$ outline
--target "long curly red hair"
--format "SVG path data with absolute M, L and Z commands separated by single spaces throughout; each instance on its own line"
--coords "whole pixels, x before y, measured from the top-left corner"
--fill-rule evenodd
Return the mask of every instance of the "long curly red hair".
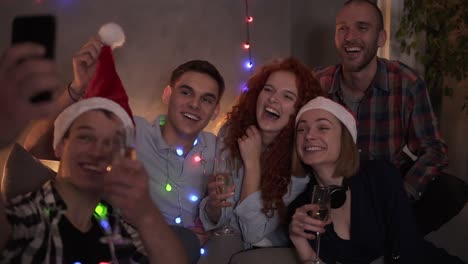
M 235 159 L 242 160 L 240 154 L 238 146 L 237 139 L 243 136 L 247 128 L 251 125 L 256 125 L 258 129 L 256 114 L 257 99 L 271 73 L 278 71 L 287 71 L 293 73 L 296 78 L 296 86 L 298 90 L 297 100 L 295 104 L 295 113 L 305 104 L 312 99 L 323 94 L 319 83 L 312 74 L 311 70 L 306 66 L 294 58 L 284 58 L 286 59 L 276 60 L 263 66 L 249 79 L 247 84 L 248 90 L 241 95 L 238 102 L 227 115 L 226 125 L 229 127 L 229 131 L 225 135 L 224 141 L 227 149 L 229 149 Z M 262 212 L 268 217 L 272 217 L 275 209 L 278 210 L 279 216 L 283 221 L 285 214 L 285 206 L 282 198 L 287 192 L 288 185 L 291 181 L 293 145 L 294 145 L 295 114 L 290 119 L 288 123 L 263 153 L 261 159 L 261 184 L 260 188 L 263 202 L 263 207 Z

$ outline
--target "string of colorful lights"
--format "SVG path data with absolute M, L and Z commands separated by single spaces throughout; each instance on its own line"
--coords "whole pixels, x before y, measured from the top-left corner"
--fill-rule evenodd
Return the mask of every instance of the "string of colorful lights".
M 244 19 L 246 27 L 246 38 L 242 45 L 243 49 L 244 49 L 248 51 L 248 58 L 246 62 L 245 63 L 245 68 L 249 70 L 252 73 L 254 62 L 253 64 L 252 53 L 252 46 L 250 38 L 250 26 L 253 21 L 253 17 L 249 15 L 249 4 L 248 0 L 245 0 L 245 17 Z

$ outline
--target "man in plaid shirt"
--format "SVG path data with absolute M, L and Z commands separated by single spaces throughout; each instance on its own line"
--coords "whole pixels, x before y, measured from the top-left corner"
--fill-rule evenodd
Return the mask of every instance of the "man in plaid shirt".
M 363 0 L 359 1 L 347 1 L 336 17 L 335 42 L 338 53 L 342 63 L 314 72 L 330 98 L 349 108 L 354 114 L 358 122 L 358 136 L 357 143 L 362 159 L 383 159 L 391 161 L 404 174 L 405 188 L 409 197 L 415 200 L 419 200 L 430 182 L 436 179 L 441 172 L 448 164 L 447 147 L 441 136 L 424 81 L 412 69 L 400 62 L 383 59 L 376 56 L 378 48 L 383 46 L 386 41 L 386 33 L 384 29 L 382 13 L 375 3 Z M 413 165 L 413 160 L 404 151 L 405 145 L 416 158 Z M 419 218 L 428 221 L 427 211 Z
M 6 223 L 0 237 L 0 263 L 98 263 L 111 261 L 114 263 L 124 255 L 124 261 L 130 258 L 132 263 L 189 263 L 181 243 L 166 223 L 159 209 L 153 204 L 149 195 L 147 173 L 140 161 L 122 157 L 117 160 L 113 159 L 115 155 L 123 126 L 132 126 L 132 121 L 123 108 L 112 100 L 96 97 L 83 100 L 67 108 L 59 115 L 54 124 L 54 151 L 60 159 L 60 165 L 56 177 L 45 184 L 39 190 L 11 199 L 5 208 L 0 207 L 0 223 Z M 102 197 L 119 208 L 122 215 L 121 222 L 103 222 L 93 217 L 94 209 Z M 113 245 L 100 242 L 104 235 L 110 235 L 109 223 L 115 229 L 116 224 L 121 227 L 121 236 L 133 242 L 124 250 L 116 250 Z

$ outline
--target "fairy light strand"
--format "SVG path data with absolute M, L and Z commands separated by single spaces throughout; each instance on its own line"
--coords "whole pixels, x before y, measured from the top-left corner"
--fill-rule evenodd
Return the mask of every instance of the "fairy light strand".
M 253 72 L 253 68 L 252 49 L 252 45 L 250 37 L 250 25 L 253 21 L 253 17 L 249 15 L 249 5 L 248 0 L 245 0 L 245 16 L 244 20 L 246 27 L 246 39 L 242 46 L 248 53 L 248 60 L 245 64 L 245 66 L 250 72 L 251 73 Z

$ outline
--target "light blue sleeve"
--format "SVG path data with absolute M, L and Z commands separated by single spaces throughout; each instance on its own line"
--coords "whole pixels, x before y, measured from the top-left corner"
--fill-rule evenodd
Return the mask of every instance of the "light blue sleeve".
M 199 209 L 199 216 L 205 230 L 211 230 L 219 228 L 225 224 L 225 223 L 230 222 L 233 215 L 233 207 L 226 207 L 222 208 L 220 217 L 216 223 L 212 222 L 208 216 L 205 209 L 209 197 L 207 196 L 200 202 Z M 223 126 L 219 131 L 216 141 L 216 149 L 215 154 L 216 158 L 221 156 L 226 158 L 230 156 L 230 153 L 223 148 L 225 148 L 224 141 L 224 137 L 226 130 L 226 126 Z M 237 175 L 237 170 L 232 172 L 233 181 L 236 186 L 235 191 L 235 197 L 239 197 L 238 192 L 240 191 L 239 182 L 240 177 L 241 176 Z M 227 200 L 234 203 L 238 200 L 233 198 L 232 198 Z
M 274 231 L 278 229 L 280 221 L 276 211 L 272 217 L 268 217 L 261 211 L 263 207 L 263 202 L 261 196 L 261 192 L 258 191 L 251 194 L 238 204 L 234 210 L 234 214 L 237 215 L 239 227 L 242 233 L 243 238 L 245 242 L 252 244 L 256 243 L 263 239 Z M 288 192 L 283 196 L 283 200 L 286 206 L 298 195 L 304 190 L 309 180 L 309 177 L 298 177 L 292 176 L 290 185 L 288 187 Z

